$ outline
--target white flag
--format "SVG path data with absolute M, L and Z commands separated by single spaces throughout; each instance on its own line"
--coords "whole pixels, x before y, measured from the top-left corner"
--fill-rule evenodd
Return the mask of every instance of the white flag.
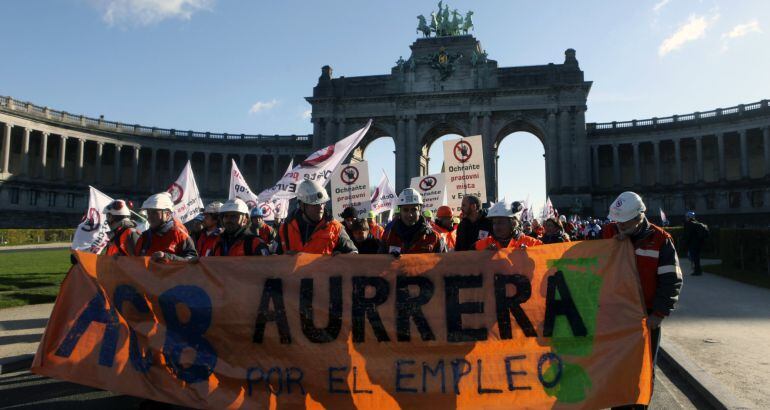
M 542 217 L 544 221 L 549 218 L 558 216 L 554 208 L 550 199 L 548 196 L 544 207 L 542 213 Z
M 231 158 L 231 173 L 228 199 L 238 198 L 244 201 L 250 209 L 256 206 L 259 202 L 257 197 L 250 189 L 242 174 L 240 172 L 235 161 Z
M 371 209 L 376 215 L 386 211 L 392 210 L 395 206 L 397 195 L 384 170 L 383 171 L 380 182 L 374 191 L 371 197 Z
M 290 198 L 280 198 L 274 195 L 272 197 L 259 203 L 258 205 L 262 211 L 263 215 L 263 220 L 267 222 L 273 222 L 276 218 L 281 219 L 285 219 L 288 215 L 289 202 Z M 293 158 L 289 164 L 284 175 L 286 175 L 290 173 L 293 167 Z
M 98 254 L 107 244 L 109 239 L 107 234 L 110 230 L 106 220 L 106 214 L 103 213 L 104 208 L 114 200 L 93 187 L 89 186 L 89 197 L 88 208 L 81 222 L 76 229 L 71 247 L 73 249 Z
M 365 126 L 347 137 L 334 144 L 321 149 L 308 156 L 304 161 L 282 177 L 274 186 L 263 191 L 259 195 L 260 201 L 265 201 L 276 196 L 283 199 L 295 197 L 297 185 L 302 181 L 307 179 L 316 181 L 322 186 L 326 186 L 336 168 L 342 163 L 361 141 L 371 125 L 373 120 L 369 120 Z
M 188 222 L 196 217 L 204 207 L 193 173 L 189 159 L 186 165 L 178 178 L 167 190 L 171 195 L 174 206 L 174 217 L 184 223 Z
M 659 208 L 661 223 L 664 224 L 667 222 L 667 218 L 666 215 L 662 209 L 663 208 Z

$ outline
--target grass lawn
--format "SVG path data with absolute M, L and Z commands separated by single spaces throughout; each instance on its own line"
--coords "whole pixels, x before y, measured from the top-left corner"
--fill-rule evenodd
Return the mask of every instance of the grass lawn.
M 60 284 L 71 265 L 70 260 L 70 251 L 66 249 L 57 249 L 55 250 L 42 250 L 11 252 L 0 252 L 0 309 L 10 307 L 53 302 L 58 294 Z
M 721 263 L 717 265 L 705 265 L 701 267 L 703 271 L 748 284 L 770 289 L 770 274 L 763 272 L 757 272 L 740 270 L 739 268 L 735 268 L 725 269 Z

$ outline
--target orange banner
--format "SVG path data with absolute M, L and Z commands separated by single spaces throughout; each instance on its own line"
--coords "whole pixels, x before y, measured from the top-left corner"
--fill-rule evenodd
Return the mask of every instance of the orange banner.
M 604 408 L 618 405 L 649 402 L 651 391 L 651 362 L 641 290 L 630 243 L 611 240 L 549 245 L 514 251 L 461 252 L 438 255 L 405 255 L 398 259 L 388 255 L 295 256 L 204 258 L 197 264 L 176 263 L 160 264 L 138 257 L 108 257 L 82 253 L 65 280 L 33 365 L 32 372 L 126 394 L 198 408 L 250 408 L 287 407 L 366 408 L 429 407 L 436 408 Z

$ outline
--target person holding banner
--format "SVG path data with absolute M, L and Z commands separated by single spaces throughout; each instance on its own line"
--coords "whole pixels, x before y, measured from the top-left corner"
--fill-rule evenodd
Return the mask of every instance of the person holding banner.
M 436 214 L 436 219 L 432 226 L 440 236 L 441 235 L 447 246 L 448 251 L 455 251 L 456 235 L 457 233 L 454 225 L 452 208 L 445 205 L 438 208 Z
M 267 246 L 259 237 L 251 233 L 249 226 L 249 211 L 248 207 L 244 201 L 238 198 L 234 198 L 227 201 L 223 204 L 220 210 L 221 219 L 224 230 L 218 237 L 212 251 L 212 256 L 266 256 L 270 254 Z
M 198 256 L 192 239 L 181 224 L 173 218 L 174 204 L 168 191 L 152 195 L 143 203 L 142 208 L 147 211 L 147 217 L 150 228 L 143 232 L 136 244 L 135 254 L 139 256 L 151 256 L 152 260 L 157 262 L 172 261 L 188 261 Z
M 521 211 L 514 213 L 504 201 L 494 203 L 486 215 L 492 222 L 492 234 L 484 238 L 477 241 L 474 246 L 476 250 L 497 250 L 505 248 L 526 248 L 544 244 L 539 240 L 523 234 L 520 219 Z
M 220 226 L 219 213 L 223 204 L 219 201 L 215 201 L 206 206 L 203 213 L 203 229 L 196 243 L 196 249 L 199 256 L 203 257 L 210 256 L 213 247 L 222 231 Z
M 400 211 L 400 217 L 384 231 L 380 253 L 393 255 L 397 257 L 403 254 L 426 253 L 439 253 L 446 252 L 446 245 L 440 236 L 425 219 L 420 212 L 423 204 L 422 195 L 416 190 L 412 188 L 406 188 L 398 195 L 398 203 Z
M 251 225 L 249 229 L 252 234 L 260 238 L 268 247 L 272 247 L 277 238 L 277 234 L 274 228 L 265 223 L 262 208 L 259 206 L 255 206 L 250 210 Z
M 610 207 L 608 218 L 611 222 L 602 229 L 603 239 L 614 238 L 618 240 L 630 240 L 635 250 L 636 263 L 648 316 L 647 323 L 650 330 L 651 347 L 653 366 L 655 365 L 661 334 L 660 327 L 662 322 L 674 310 L 679 298 L 683 280 L 678 258 L 672 237 L 661 228 L 649 222 L 645 215 L 646 207 L 641 197 L 634 192 L 628 191 L 620 194 Z
M 457 229 L 457 237 L 455 249 L 457 251 L 473 250 L 476 242 L 489 236 L 492 229 L 490 220 L 486 218 L 486 213 L 482 208 L 482 204 L 479 198 L 473 195 L 468 195 L 462 198 L 461 209 L 463 218 Z
M 298 185 L 297 190 L 298 209 L 282 223 L 279 229 L 279 243 L 278 254 L 294 254 L 301 252 L 329 255 L 335 255 L 341 253 L 358 253 L 357 248 L 346 232 L 342 224 L 335 220 L 328 220 L 324 218 L 325 211 L 324 206 L 330 199 L 324 187 L 312 180 L 304 180 Z
M 105 253 L 107 255 L 114 255 L 133 256 L 135 251 L 136 244 L 140 235 L 136 229 L 136 225 L 130 218 L 131 213 L 129 207 L 124 200 L 114 200 L 104 208 L 104 212 L 107 216 L 106 220 L 110 230 L 108 234 L 109 238 Z

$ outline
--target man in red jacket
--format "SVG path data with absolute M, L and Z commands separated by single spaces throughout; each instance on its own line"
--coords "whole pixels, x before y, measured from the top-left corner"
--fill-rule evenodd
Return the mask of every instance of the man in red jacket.
M 667 232 L 649 222 L 645 216 L 646 206 L 638 194 L 628 191 L 621 194 L 610 206 L 608 218 L 612 221 L 601 230 L 605 239 L 613 237 L 617 240 L 630 240 L 634 247 L 637 268 L 644 296 L 647 313 L 647 325 L 649 329 L 653 366 L 655 365 L 661 334 L 661 322 L 673 311 L 678 300 L 682 284 L 682 274 L 673 240 Z
M 400 210 L 400 217 L 386 229 L 382 237 L 380 253 L 387 253 L 397 256 L 402 254 L 421 253 L 435 253 L 446 252 L 446 246 L 442 238 L 422 216 L 421 211 L 423 200 L 419 192 L 411 188 L 406 188 L 399 194 L 398 203 Z
M 213 249 L 213 247 L 222 231 L 220 224 L 219 215 L 220 209 L 223 205 L 220 201 L 215 201 L 206 206 L 203 213 L 203 229 L 196 243 L 196 249 L 199 256 L 203 257 L 210 256 Z
M 111 230 L 108 234 L 110 239 L 107 245 L 105 255 L 115 255 L 134 256 L 135 245 L 140 235 L 136 228 L 136 224 L 131 220 L 129 207 L 124 200 L 115 200 L 105 207 L 104 212 L 107 216 L 107 222 Z
M 240 199 L 236 198 L 227 201 L 223 204 L 220 210 L 221 218 L 224 231 L 217 239 L 212 252 L 212 256 L 264 256 L 269 255 L 269 250 L 265 243 L 257 236 L 252 233 L 249 229 L 249 209 L 245 202 Z
M 167 191 L 150 196 L 143 204 L 142 209 L 146 210 L 149 225 L 149 229 L 143 232 L 136 244 L 135 254 L 139 256 L 151 256 L 152 260 L 157 262 L 170 261 L 189 261 L 197 257 L 194 242 L 182 225 L 173 218 L 174 205 L 171 196 Z

